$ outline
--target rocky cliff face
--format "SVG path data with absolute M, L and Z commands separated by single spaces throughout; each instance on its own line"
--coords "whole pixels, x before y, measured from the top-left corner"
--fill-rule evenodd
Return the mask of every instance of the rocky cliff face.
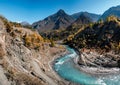
M 6 24 L 3 19 L 0 19 L 0 85 L 58 85 L 58 82 L 55 81 L 59 81 L 59 84 L 62 83 L 61 85 L 64 85 L 64 83 L 54 76 L 55 75 L 51 68 L 50 63 L 53 59 L 55 55 L 55 54 L 59 54 L 60 52 L 64 51 L 64 49 L 58 50 L 58 48 L 56 47 L 51 48 L 49 47 L 49 43 L 44 42 L 40 39 L 42 41 L 38 41 L 34 43 L 37 43 L 41 44 L 40 45 L 32 44 L 29 43 L 33 43 L 35 41 L 27 43 L 27 46 L 25 39 L 24 39 L 26 35 L 36 34 L 36 36 L 40 36 L 38 38 L 39 40 L 40 37 L 41 36 L 34 31 L 29 30 L 31 29 L 27 29 L 19 27 L 12 27 L 11 32 L 7 32 L 6 28 L 7 30 Z M 31 47 L 31 45 L 36 46 L 40 46 L 39 49 L 38 49 Z M 28 38 L 28 40 L 31 40 L 31 38 Z

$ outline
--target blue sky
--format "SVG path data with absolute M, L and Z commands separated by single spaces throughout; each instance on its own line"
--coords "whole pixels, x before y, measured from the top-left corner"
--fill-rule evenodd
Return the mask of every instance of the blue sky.
M 41 20 L 50 15 L 55 13 L 56 12 L 60 9 L 62 9 L 66 11 L 66 13 L 71 14 L 76 13 L 82 11 L 87 11 L 91 13 L 101 14 L 106 10 L 111 7 L 114 6 L 120 5 L 120 0 L 0 0 L 0 14 L 4 16 L 8 19 L 12 21 L 18 21 L 16 22 L 25 21 L 29 21 L 27 22 L 32 23 L 36 21 Z

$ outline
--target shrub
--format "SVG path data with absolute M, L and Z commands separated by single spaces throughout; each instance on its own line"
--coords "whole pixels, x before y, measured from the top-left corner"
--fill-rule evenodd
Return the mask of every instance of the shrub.
M 53 47 L 55 46 L 55 44 L 53 40 L 51 38 L 50 40 L 50 44 L 51 42 L 50 46 Z
M 19 23 L 15 22 L 9 22 L 12 26 L 17 27 L 21 27 L 23 26 Z
M 7 33 L 8 32 L 11 32 L 13 29 L 12 25 L 10 23 L 5 17 L 1 16 L 0 17 L 0 18 L 3 22 L 6 28 Z
M 25 47 L 26 46 L 30 48 L 39 49 L 42 44 L 43 40 L 43 39 L 39 34 L 35 33 L 32 34 L 26 35 L 25 35 L 24 39 L 25 43 Z

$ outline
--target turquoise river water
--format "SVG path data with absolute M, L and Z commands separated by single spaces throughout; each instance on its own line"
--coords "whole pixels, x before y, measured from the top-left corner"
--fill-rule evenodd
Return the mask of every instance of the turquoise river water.
M 94 77 L 88 74 L 86 74 L 82 72 L 76 67 L 74 62 L 73 61 L 74 58 L 78 57 L 78 56 L 74 49 L 70 48 L 71 47 L 66 46 L 67 50 L 71 53 L 65 55 L 62 57 L 55 60 L 54 68 L 55 70 L 58 74 L 58 75 L 66 80 L 73 82 L 77 84 L 86 85 L 120 85 L 120 75 L 110 75 L 102 77 Z

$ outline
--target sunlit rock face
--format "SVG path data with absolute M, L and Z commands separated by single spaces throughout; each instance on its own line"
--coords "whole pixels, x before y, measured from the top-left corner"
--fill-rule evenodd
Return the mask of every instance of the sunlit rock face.
M 1 19 L 0 20 L 0 57 L 6 56 L 5 55 L 5 32 L 4 25 Z
M 5 55 L 5 35 L 1 33 L 0 34 L 0 57 L 6 56 Z

